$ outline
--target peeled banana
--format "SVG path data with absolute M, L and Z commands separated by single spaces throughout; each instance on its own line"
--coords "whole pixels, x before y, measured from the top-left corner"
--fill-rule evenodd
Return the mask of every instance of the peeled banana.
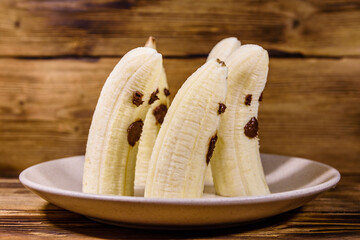
M 133 195 L 135 164 L 139 139 L 142 131 L 144 118 L 150 106 L 149 101 L 151 98 L 152 93 L 156 92 L 159 85 L 159 80 L 162 73 L 162 56 L 156 50 L 146 47 L 140 47 L 132 50 L 125 55 L 114 68 L 103 86 L 93 117 L 89 133 L 86 150 L 83 180 L 83 191 L 87 193 L 102 194 Z
M 256 45 L 242 45 L 237 38 L 224 39 L 214 46 L 209 55 L 206 63 L 190 76 L 174 98 L 173 104 L 169 107 L 169 91 L 161 54 L 157 53 L 155 39 L 150 37 L 144 47 L 135 49 L 127 53 L 116 66 L 106 81 L 100 95 L 93 117 L 89 133 L 86 151 L 83 180 L 83 191 L 87 193 L 132 196 L 134 191 L 134 179 L 137 186 L 145 186 L 145 197 L 166 198 L 200 198 L 203 193 L 206 170 L 211 160 L 211 166 L 216 193 L 223 196 L 248 196 L 270 194 L 266 181 L 260 159 L 257 118 L 259 102 L 266 83 L 269 61 L 267 51 Z
M 207 61 L 212 58 L 219 59 L 224 62 L 227 58 L 229 56 L 238 48 L 241 46 L 241 42 L 235 37 L 228 37 L 230 38 L 226 38 L 220 41 L 213 47 L 208 56 Z
M 139 143 L 136 163 L 135 174 L 135 186 L 145 186 L 150 159 L 152 153 L 156 138 L 158 134 L 159 130 L 169 106 L 169 94 L 168 85 L 164 68 L 162 67 L 159 84 L 155 94 L 152 95 L 151 104 L 149 109 L 146 115 L 144 123 L 143 130 Z M 148 41 L 146 42 L 145 47 L 156 49 L 156 45 L 155 38 L 149 37 Z
M 235 37 L 230 37 L 224 39 L 220 41 L 213 47 L 208 56 L 207 61 L 214 58 L 217 59 L 224 61 L 237 49 L 241 46 L 241 42 Z M 211 167 L 208 167 L 207 170 L 205 177 L 205 184 L 208 185 L 213 185 L 213 179 L 211 169 Z
M 243 45 L 230 55 L 225 61 L 228 68 L 228 90 L 226 103 L 227 107 L 226 111 L 221 117 L 221 122 L 218 134 L 218 141 L 211 164 L 212 171 L 216 193 L 223 196 L 243 196 L 264 195 L 270 193 L 264 174 L 261 162 L 259 148 L 258 127 L 258 123 L 257 119 L 259 102 L 267 79 L 269 59 L 267 51 L 261 47 L 256 45 Z
M 225 109 L 225 101 L 227 89 L 227 68 L 223 62 L 219 60 L 211 59 L 190 76 L 179 90 L 173 101 L 165 118 L 156 141 L 150 161 L 145 190 L 145 197 L 160 198 L 198 198 L 202 196 L 204 187 L 204 180 L 206 169 L 214 150 L 217 137 L 217 131 L 220 120 L 220 115 Z

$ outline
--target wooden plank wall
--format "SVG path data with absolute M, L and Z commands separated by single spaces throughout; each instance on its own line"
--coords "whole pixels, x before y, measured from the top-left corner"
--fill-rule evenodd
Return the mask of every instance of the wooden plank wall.
M 113 67 L 123 54 L 132 48 L 143 45 L 149 35 L 156 36 L 159 50 L 163 55 L 171 91 L 173 96 L 187 77 L 203 63 L 208 52 L 217 41 L 229 36 L 237 36 L 243 44 L 252 43 L 259 44 L 268 49 L 271 57 L 269 77 L 260 111 L 260 134 L 262 151 L 310 158 L 336 167 L 343 173 L 360 173 L 360 135 L 360 2 L 356 0 L 290 1 L 285 0 L 271 1 L 209 1 L 171 0 L 159 1 L 75 0 L 71 1 L 49 0 L 1 0 L 0 5 L 0 175 L 11 175 L 35 163 L 84 153 L 88 129 L 101 87 Z

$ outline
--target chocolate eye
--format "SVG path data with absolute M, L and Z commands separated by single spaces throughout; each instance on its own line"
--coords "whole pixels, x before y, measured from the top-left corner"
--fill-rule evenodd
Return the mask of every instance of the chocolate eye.
M 247 94 L 249 95 L 246 95 L 245 100 L 245 105 L 246 105 L 250 106 L 251 104 L 252 99 L 252 95 L 251 94 Z
M 221 103 L 219 103 L 218 114 L 221 114 L 225 112 L 226 108 L 227 108 L 225 104 Z
M 215 150 L 215 145 L 217 141 L 218 137 L 217 138 L 217 134 L 216 134 L 210 139 L 208 151 L 206 157 L 206 164 L 208 165 L 213 154 L 214 148 Z
M 170 94 L 170 93 L 169 89 L 165 88 L 164 87 L 164 92 L 165 96 L 169 96 Z
M 226 65 L 224 61 L 222 61 L 218 58 L 215 60 L 220 64 L 221 64 L 222 67 L 225 67 Z
M 140 118 L 140 120 L 138 120 L 129 125 L 128 129 L 127 130 L 128 134 L 127 138 L 129 145 L 134 146 L 139 139 L 140 139 L 143 127 L 143 122 Z
M 157 90 L 152 93 L 148 102 L 150 104 L 154 103 L 155 101 L 159 99 L 160 98 L 156 95 L 159 93 L 159 89 L 155 89 Z
M 138 91 L 134 91 L 133 94 L 133 96 L 132 103 L 138 107 L 139 106 L 144 102 L 142 99 L 143 95 L 142 93 Z
M 252 138 L 256 137 L 258 134 L 258 122 L 256 118 L 254 117 L 253 116 L 245 126 L 244 129 L 244 133 L 247 137 Z
M 163 104 L 161 104 L 152 111 L 154 112 L 152 112 L 157 122 L 157 123 L 162 124 L 164 120 L 165 116 L 167 112 L 167 106 Z

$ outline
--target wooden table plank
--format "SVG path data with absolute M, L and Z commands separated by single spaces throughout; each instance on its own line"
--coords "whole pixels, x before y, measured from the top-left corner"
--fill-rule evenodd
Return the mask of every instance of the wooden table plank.
M 9 169 L 0 172 L 3 176 L 12 169 L 18 171 L 36 163 L 56 158 L 82 154 L 84 153 L 88 130 L 98 96 L 105 79 L 119 59 L 113 58 L 102 58 L 100 59 L 50 59 L 42 60 L 0 59 L 0 169 Z M 360 139 L 360 110 L 358 106 L 360 99 L 360 87 L 359 83 L 360 69 L 360 59 L 285 59 L 271 58 L 269 78 L 264 95 L 264 100 L 261 105 L 259 118 L 260 124 L 261 151 L 266 152 L 305 157 L 333 165 L 344 173 L 359 173 Z M 164 59 L 172 98 L 186 78 L 199 66 L 204 62 L 204 58 L 180 59 Z
M 59 1 L 45 0 L 1 0 L 0 6 L 0 56 L 116 56 L 123 55 L 128 49 L 141 46 L 149 35 L 153 35 L 158 38 L 160 51 L 167 56 L 205 55 L 217 41 L 225 37 L 234 36 L 238 37 L 245 43 L 254 43 L 261 44 L 266 48 L 290 54 L 297 54 L 309 56 L 360 56 L 360 5 L 358 0 L 289 1 L 285 0 L 273 1 L 253 1 L 249 0 L 240 2 L 232 0 L 212 1 L 199 1 L 185 0 L 180 2 L 173 0 L 154 1 L 110 0 Z
M 266 239 L 273 236 L 279 239 L 301 239 L 305 238 L 322 239 L 355 239 L 360 236 L 360 183 L 360 175 L 344 175 L 336 188 L 323 194 L 300 209 L 276 216 L 259 223 L 219 230 L 193 231 L 183 231 L 179 232 L 165 231 L 134 230 L 97 223 L 77 214 L 62 209 L 48 203 L 44 200 L 22 187 L 18 180 L 14 178 L 0 178 L 0 227 L 0 239 L 37 239 L 48 238 L 83 239 L 102 238 L 133 239 L 154 238 L 158 239 L 179 238 L 185 238 L 189 239 L 198 238 L 204 239 L 208 238 L 229 239 Z

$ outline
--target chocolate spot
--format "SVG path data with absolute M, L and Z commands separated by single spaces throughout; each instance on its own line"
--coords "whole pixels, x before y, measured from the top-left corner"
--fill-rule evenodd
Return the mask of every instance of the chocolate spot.
M 258 134 L 258 122 L 256 118 L 254 117 L 253 116 L 245 126 L 244 128 L 244 132 L 247 137 L 252 138 L 256 137 Z
M 143 95 L 142 93 L 138 91 L 134 91 L 133 94 L 133 98 L 132 103 L 138 107 L 144 102 L 142 99 Z
M 263 92 L 261 92 L 261 93 L 258 100 L 259 102 L 262 101 L 263 97 Z
M 167 106 L 163 104 L 161 104 L 155 108 L 152 113 L 153 113 L 154 116 L 157 122 L 157 123 L 162 124 L 164 120 L 165 116 L 167 112 Z
M 136 143 L 140 138 L 142 132 L 143 126 L 144 125 L 142 119 L 138 120 L 129 125 L 128 129 L 127 130 L 128 134 L 127 138 L 129 145 L 134 146 Z
M 215 150 L 215 145 L 217 141 L 218 137 L 217 138 L 217 134 L 216 134 L 210 139 L 208 151 L 206 157 L 206 161 L 207 165 L 208 165 L 213 154 L 214 148 Z
M 226 108 L 227 108 L 225 104 L 221 103 L 219 103 L 218 114 L 221 114 L 225 112 Z
M 250 106 L 251 104 L 252 99 L 252 95 L 251 94 L 247 94 L 249 95 L 246 95 L 245 100 L 245 105 L 246 105 Z
M 170 93 L 169 89 L 165 88 L 164 87 L 164 92 L 165 96 L 169 96 L 170 94 Z
M 152 93 L 148 102 L 150 104 L 154 103 L 155 101 L 159 99 L 157 95 L 159 93 L 159 89 L 155 89 L 157 90 Z
M 216 60 L 220 65 L 221 63 L 221 66 L 225 67 L 226 66 L 224 61 L 221 61 L 221 60 L 217 58 Z

